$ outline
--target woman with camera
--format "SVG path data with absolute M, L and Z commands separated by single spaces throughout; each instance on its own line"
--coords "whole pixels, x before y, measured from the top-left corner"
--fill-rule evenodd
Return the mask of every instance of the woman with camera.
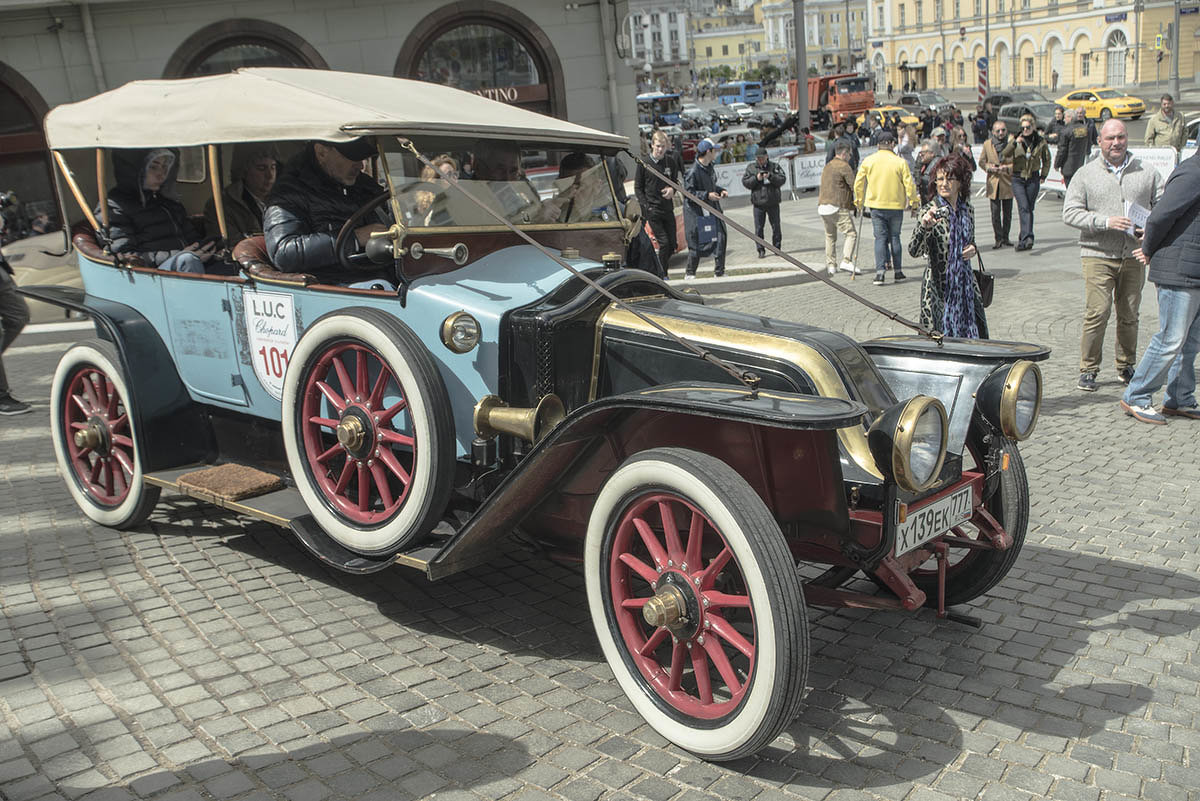
M 971 165 L 961 153 L 952 153 L 938 161 L 933 171 L 936 194 L 918 212 L 918 222 L 909 245 L 909 254 L 914 257 L 927 256 L 927 266 L 922 280 L 920 322 L 925 328 L 942 332 L 945 336 L 987 340 L 988 332 L 982 297 L 971 267 L 971 261 L 975 256 L 973 207 L 970 199 Z

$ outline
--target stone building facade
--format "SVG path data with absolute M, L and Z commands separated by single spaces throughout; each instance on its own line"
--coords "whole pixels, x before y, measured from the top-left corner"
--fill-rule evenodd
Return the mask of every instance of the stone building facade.
M 960 89 L 978 86 L 977 62 L 990 50 L 990 84 L 992 88 L 1037 88 L 1051 93 L 1090 86 L 1149 87 L 1166 83 L 1173 53 L 1156 49 L 1156 38 L 1174 18 L 1174 0 L 912 0 L 869 0 L 869 62 L 879 86 L 891 81 L 898 87 L 910 79 L 921 88 Z M 1189 82 L 1199 73 L 1200 12 L 1181 15 L 1179 75 Z
M 208 74 L 243 66 L 302 66 L 434 80 L 585 125 L 637 137 L 634 72 L 616 54 L 619 27 L 628 14 L 628 2 L 564 4 L 561 0 L 522 0 L 521 4 L 496 0 L 391 0 L 237 0 L 222 2 L 215 0 L 82 0 L 73 4 L 35 0 L 0 0 L 0 190 L 15 189 L 28 203 L 44 203 L 52 198 L 50 164 L 41 130 L 41 119 L 52 106 L 85 98 L 133 80 Z

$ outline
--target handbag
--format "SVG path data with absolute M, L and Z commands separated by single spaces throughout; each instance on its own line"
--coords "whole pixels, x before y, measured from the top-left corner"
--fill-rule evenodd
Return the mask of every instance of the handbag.
M 704 257 L 715 251 L 719 233 L 717 217 L 707 214 L 696 217 L 698 253 Z
M 973 271 L 980 293 L 983 307 L 986 308 L 990 306 L 992 302 L 994 293 L 994 274 L 987 272 L 984 266 L 982 258 L 977 248 L 978 269 Z

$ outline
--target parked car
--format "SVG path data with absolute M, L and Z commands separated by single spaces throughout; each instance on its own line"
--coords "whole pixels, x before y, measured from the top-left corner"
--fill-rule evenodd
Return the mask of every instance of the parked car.
M 935 91 L 921 91 L 901 94 L 897 100 L 897 104 L 916 116 L 923 110 L 928 110 L 937 114 L 954 110 L 954 105 L 946 98 Z
M 688 110 L 684 109 L 681 113 L 681 119 L 680 126 L 685 129 L 706 128 L 710 127 L 713 119 L 713 114 L 708 111 L 700 109 Z
M 727 108 L 737 114 L 739 119 L 744 121 L 754 115 L 754 108 L 748 104 L 740 102 L 735 102 L 727 104 Z
M 716 107 L 712 112 L 722 125 L 733 125 L 740 124 L 742 120 L 741 115 L 729 105 Z
M 915 125 L 919 124 L 919 118 L 909 111 L 901 107 L 892 105 L 886 105 L 869 109 L 858 117 L 857 121 L 859 125 L 865 124 L 868 114 L 877 120 L 881 119 L 882 115 L 886 115 L 890 118 L 893 113 L 898 113 L 901 123 L 906 125 L 910 124 Z
M 1144 101 L 1117 89 L 1103 87 L 1093 89 L 1079 90 L 1065 94 L 1055 102 L 1068 109 L 1083 108 L 1088 118 L 1105 121 L 1113 117 L 1137 120 L 1147 111 Z
M 1019 120 L 1025 114 L 1032 114 L 1035 119 L 1035 127 L 1045 129 L 1047 125 L 1054 120 L 1054 114 L 1057 104 L 1049 101 L 1041 102 L 1032 102 L 1022 101 L 1008 104 L 1000 108 L 997 119 L 1004 121 L 1007 125 L 1009 130 L 1015 132 L 1019 131 Z
M 225 75 L 134 83 L 49 111 L 44 126 L 71 229 L 84 287 L 23 286 L 26 295 L 91 317 L 97 335 L 66 350 L 52 380 L 49 414 L 54 452 L 67 490 L 92 522 L 120 530 L 142 526 L 165 488 L 288 529 L 321 563 L 353 574 L 412 567 L 434 580 L 483 564 L 513 546 L 512 533 L 582 567 L 588 608 L 602 652 L 630 704 L 666 739 L 708 760 L 742 759 L 769 745 L 801 708 L 809 656 L 805 605 L 904 610 L 968 603 L 1001 582 L 1019 555 L 1029 517 L 1029 487 L 1017 442 L 1031 435 L 1039 414 L 1045 348 L 1023 343 L 950 339 L 923 329 L 864 342 L 813 325 L 732 312 L 620 262 L 626 229 L 603 158 L 630 147 L 626 139 L 431 83 L 323 70 L 249 68 Z M 340 267 L 321 273 L 282 272 L 271 263 L 262 235 L 245 238 L 204 274 L 164 272 L 128 253 L 113 253 L 105 201 L 114 155 L 136 161 L 152 146 L 188 151 L 184 204 L 216 203 L 218 229 L 226 231 L 220 192 L 234 145 L 266 138 L 302 159 L 312 143 L 373 139 L 379 153 L 367 161 L 381 188 L 339 231 L 331 245 Z M 541 198 L 525 180 L 420 179 L 433 154 L 473 155 L 489 139 L 553 165 L 582 152 L 591 165 Z M 387 226 L 358 248 L 355 227 L 375 218 Z M 876 595 L 850 583 L 861 572 L 880 585 Z
M 1200 112 L 1196 112 L 1186 116 L 1185 121 L 1186 125 L 1187 139 L 1185 149 L 1193 149 L 1197 147 L 1197 143 L 1200 138 Z
M 1011 103 L 1022 102 L 1032 103 L 1053 102 L 1038 91 L 1030 90 L 1023 90 L 1019 91 L 994 91 L 985 96 L 983 103 L 991 102 L 992 108 L 998 113 L 1002 107 Z

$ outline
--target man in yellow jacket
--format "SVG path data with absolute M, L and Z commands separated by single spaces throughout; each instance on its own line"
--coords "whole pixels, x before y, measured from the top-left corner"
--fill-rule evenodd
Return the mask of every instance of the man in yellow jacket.
M 860 211 L 864 206 L 871 210 L 876 268 L 873 284 L 884 285 L 889 262 L 894 270 L 894 279 L 897 283 L 905 279 L 901 259 L 902 248 L 900 236 L 905 206 L 915 211 L 921 203 L 907 161 L 894 153 L 895 137 L 890 131 L 884 131 L 879 135 L 877 152 L 864 159 L 857 172 L 854 184 L 855 205 Z

